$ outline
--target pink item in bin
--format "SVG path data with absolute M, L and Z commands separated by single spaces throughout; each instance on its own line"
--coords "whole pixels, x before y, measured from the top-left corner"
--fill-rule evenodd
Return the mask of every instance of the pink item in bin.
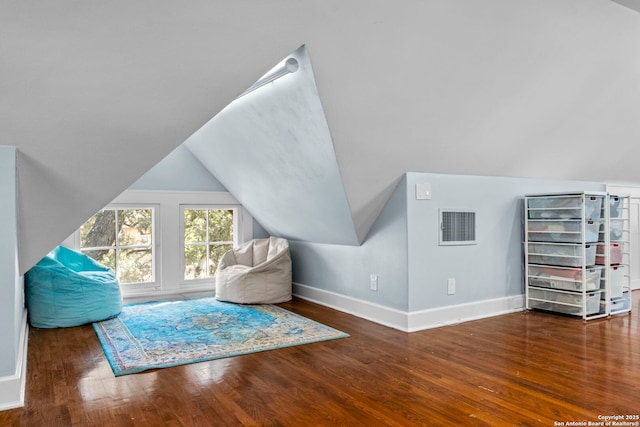
M 610 264 L 621 264 L 623 255 L 622 246 L 618 243 L 610 243 L 610 249 L 609 253 L 610 261 L 609 259 Z M 596 264 L 605 265 L 605 244 L 598 242 L 596 252 Z

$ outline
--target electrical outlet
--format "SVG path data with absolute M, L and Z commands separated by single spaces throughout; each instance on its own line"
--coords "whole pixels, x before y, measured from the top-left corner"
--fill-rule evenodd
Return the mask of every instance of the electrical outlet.
M 455 278 L 449 278 L 447 281 L 447 294 L 450 295 L 454 295 L 456 291 L 456 283 Z
M 378 276 L 375 274 L 371 274 L 370 277 L 370 290 L 375 291 L 379 290 L 378 289 Z

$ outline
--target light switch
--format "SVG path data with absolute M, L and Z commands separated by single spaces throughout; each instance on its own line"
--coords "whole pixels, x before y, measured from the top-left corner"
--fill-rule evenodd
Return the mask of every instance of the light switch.
M 427 200 L 431 199 L 431 184 L 429 183 L 419 183 L 417 184 L 416 185 L 416 200 Z

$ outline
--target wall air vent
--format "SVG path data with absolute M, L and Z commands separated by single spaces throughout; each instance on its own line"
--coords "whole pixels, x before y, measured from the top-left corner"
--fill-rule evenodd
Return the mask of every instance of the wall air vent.
M 476 212 L 474 211 L 455 209 L 440 209 L 440 234 L 439 245 L 469 245 L 476 244 Z

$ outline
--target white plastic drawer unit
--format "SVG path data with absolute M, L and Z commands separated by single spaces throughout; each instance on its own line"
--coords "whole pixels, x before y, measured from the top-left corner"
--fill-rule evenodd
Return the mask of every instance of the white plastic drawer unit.
M 571 293 L 559 291 L 539 289 L 533 288 L 529 290 L 530 308 L 542 309 L 566 314 L 577 315 L 587 315 L 599 313 L 600 309 L 600 292 L 585 295 L 578 293 Z M 586 313 L 585 310 L 585 301 L 586 303 Z
M 528 221 L 528 240 L 534 242 L 562 242 L 583 243 L 581 242 L 592 243 L 598 241 L 601 224 L 601 220 L 586 220 L 584 226 L 584 236 L 583 233 L 582 220 L 536 220 L 532 219 Z
M 564 290 L 575 291 L 582 291 L 583 289 L 587 291 L 592 291 L 600 289 L 603 271 L 603 267 L 590 268 L 585 270 L 585 281 L 582 280 L 582 268 L 572 268 L 548 266 L 540 266 L 530 265 L 528 268 L 528 282 L 530 286 L 534 286 Z
M 629 267 L 630 205 L 628 196 L 617 196 L 598 191 L 588 192 L 577 192 L 533 194 L 525 196 L 523 208 L 526 307 L 577 316 L 587 320 L 628 312 L 631 305 Z
M 596 244 L 588 244 L 584 245 L 568 243 L 528 243 L 528 262 L 531 264 L 540 264 L 561 266 L 574 267 L 581 267 L 584 261 L 585 266 L 591 266 L 595 265 L 596 255 Z M 583 247 L 584 249 L 584 260 L 583 259 Z
M 530 219 L 583 219 L 583 205 L 582 200 L 584 196 L 584 219 L 601 219 L 604 196 L 575 194 L 577 195 L 547 196 L 539 196 L 527 198 L 527 202 L 528 214 Z

